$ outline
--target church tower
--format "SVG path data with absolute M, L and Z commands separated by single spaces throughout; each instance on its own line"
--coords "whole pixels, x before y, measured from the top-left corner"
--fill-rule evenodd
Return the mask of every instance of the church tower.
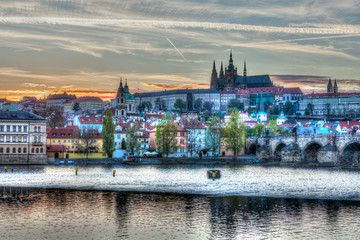
M 230 55 L 229 64 L 227 68 L 225 70 L 225 77 L 224 86 L 224 90 L 234 90 L 234 86 L 237 75 L 237 70 L 233 64 L 232 51 L 230 51 Z
M 224 77 L 223 63 L 222 61 L 221 64 L 221 65 L 219 77 L 220 79 L 224 79 L 225 75 Z
M 215 60 L 214 59 L 213 66 L 211 77 L 211 81 L 210 88 L 213 89 L 217 89 L 218 87 L 217 80 L 218 76 L 217 78 L 217 73 L 215 64 Z
M 335 78 L 335 80 L 333 90 L 334 93 L 338 93 L 338 88 L 337 83 Z
M 240 86 L 241 89 L 246 89 L 247 87 L 247 72 L 246 65 L 246 61 L 244 61 L 244 65 L 243 76 L 243 81 Z
M 330 77 L 329 80 L 327 87 L 327 93 L 333 93 L 334 92 L 333 88 Z
M 126 93 L 122 83 L 122 78 L 120 78 L 120 84 L 117 92 L 116 101 L 116 106 L 115 115 L 116 117 L 125 118 L 127 114 L 126 109 L 127 111 L 126 100 Z

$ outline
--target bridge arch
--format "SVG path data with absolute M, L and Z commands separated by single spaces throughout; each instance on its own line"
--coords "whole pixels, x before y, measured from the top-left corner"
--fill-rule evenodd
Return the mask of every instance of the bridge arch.
M 279 162 L 281 161 L 281 153 L 282 149 L 286 146 L 286 144 L 282 142 L 279 142 L 276 146 L 274 152 L 274 161 Z
M 254 155 L 256 155 L 256 150 L 260 148 L 260 145 L 255 143 L 253 143 L 249 146 L 247 154 Z
M 318 162 L 318 158 L 317 157 L 319 149 L 323 146 L 318 142 L 316 141 L 312 141 L 308 143 L 307 143 L 303 149 L 304 155 L 304 161 L 307 162 Z
M 340 155 L 339 162 L 342 165 L 348 165 L 354 163 L 359 163 L 360 159 L 360 142 L 354 141 L 345 145 L 342 150 Z

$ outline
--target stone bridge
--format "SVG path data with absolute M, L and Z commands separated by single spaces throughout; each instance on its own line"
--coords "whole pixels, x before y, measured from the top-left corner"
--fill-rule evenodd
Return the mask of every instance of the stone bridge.
M 256 154 L 257 159 L 264 161 L 287 162 L 327 163 L 329 164 L 350 165 L 356 165 L 360 166 L 360 136 L 345 134 L 343 135 L 307 135 L 293 136 L 271 137 L 249 138 L 246 143 L 246 154 Z

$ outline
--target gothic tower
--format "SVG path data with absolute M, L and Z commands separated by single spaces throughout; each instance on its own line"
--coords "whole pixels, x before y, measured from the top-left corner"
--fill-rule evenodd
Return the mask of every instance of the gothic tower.
M 241 89 L 246 89 L 247 87 L 247 72 L 246 65 L 246 61 L 244 61 L 244 65 L 243 76 L 243 81 L 240 86 Z
M 214 59 L 213 66 L 211 77 L 211 81 L 210 88 L 213 89 L 217 89 L 218 87 L 217 80 L 218 76 L 217 78 L 217 73 L 215 64 L 215 60 Z
M 337 83 L 335 78 L 335 80 L 333 90 L 334 93 L 338 93 L 338 88 Z
M 221 65 L 219 77 L 220 79 L 224 79 L 225 75 L 224 77 L 223 63 L 222 61 L 221 64 Z
M 327 93 L 333 93 L 333 88 L 330 77 L 329 80 L 327 87 Z
M 237 76 L 237 70 L 233 64 L 232 51 L 230 51 L 230 55 L 229 64 L 227 68 L 225 70 L 225 77 L 224 86 L 224 90 L 233 90 L 234 88 L 235 81 Z

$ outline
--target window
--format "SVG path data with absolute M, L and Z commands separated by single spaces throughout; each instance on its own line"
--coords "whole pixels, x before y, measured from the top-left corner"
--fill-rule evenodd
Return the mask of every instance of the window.
M 25 148 L 23 148 L 23 153 L 26 153 L 27 151 L 27 149 Z
M 24 132 L 27 132 L 27 126 L 24 126 Z
M 43 153 L 43 148 L 41 148 L 40 151 L 40 153 Z
M 6 151 L 6 153 L 10 153 L 10 148 L 7 148 Z
M 25 135 L 23 138 L 23 142 L 27 142 L 27 137 Z
M 64 140 L 64 143 L 66 143 L 66 140 Z
M 35 152 L 33 147 L 31 150 L 31 153 L 34 153 Z
M 36 153 L 39 153 L 39 148 L 36 148 Z
M 13 126 L 12 127 L 13 132 L 16 132 L 17 129 L 15 125 Z
M 181 131 L 180 136 L 184 137 L 186 135 L 184 134 L 186 133 L 182 132 Z
M 18 148 L 18 153 L 21 153 L 21 148 Z
M 12 142 L 16 142 L 16 136 L 12 136 Z
M 70 140 L 67 141 L 70 143 Z
M 14 146 L 12 153 L 16 153 L 16 148 Z
M 0 148 L 0 153 L 3 153 L 3 148 Z
M 38 137 L 34 136 L 34 142 L 37 142 L 37 138 Z
M 7 136 L 6 138 L 6 142 L 10 142 L 10 136 Z
M 5 131 L 10 132 L 10 126 L 7 126 L 7 130 Z
M 4 142 L 4 136 L 1 136 L 0 138 L 0 142 Z
M 55 140 L 53 140 L 53 143 L 55 143 Z
M 0 131 L 3 132 L 4 132 L 4 126 L 0 126 Z
M 184 144 L 184 140 L 183 139 L 179 141 L 181 142 L 179 143 Z

